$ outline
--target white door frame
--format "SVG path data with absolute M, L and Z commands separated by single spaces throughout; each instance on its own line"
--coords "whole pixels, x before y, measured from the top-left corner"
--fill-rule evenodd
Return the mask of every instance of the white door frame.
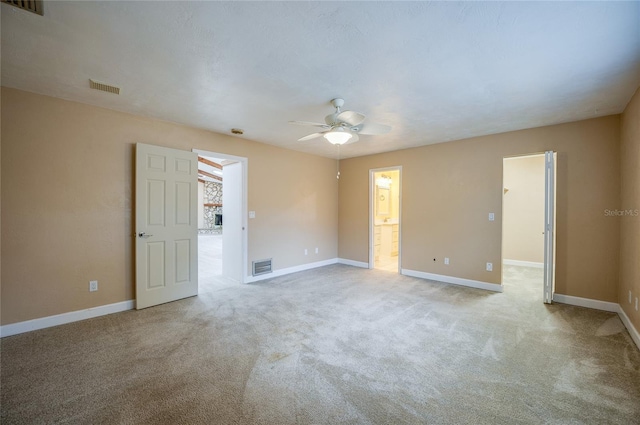
M 369 260 L 368 269 L 375 269 L 374 242 L 374 232 L 375 218 L 374 214 L 375 210 L 374 206 L 375 196 L 375 173 L 387 171 L 398 171 L 400 177 L 399 186 L 398 241 L 398 273 L 401 273 L 402 267 L 402 186 L 402 165 L 372 169 L 369 170 Z
M 545 166 L 544 170 L 545 182 L 545 199 L 544 245 L 544 250 L 543 265 L 544 269 L 543 284 L 543 302 L 549 304 L 552 302 L 554 291 L 555 293 L 555 244 L 556 240 L 555 221 L 556 212 L 555 193 L 555 182 L 557 155 L 555 151 L 544 151 L 503 157 L 503 170 L 502 187 L 505 188 L 504 173 L 504 160 L 511 158 L 520 158 L 534 156 L 545 155 Z M 504 194 L 503 192 L 502 203 L 502 226 L 501 255 L 502 269 L 504 267 Z M 503 279 L 501 275 L 501 284 L 504 284 Z
M 556 154 L 552 151 L 545 151 L 545 225 L 544 234 L 545 238 L 544 245 L 544 280 L 543 299 L 545 304 L 551 304 L 555 290 L 555 237 L 556 233 L 555 228 L 555 220 L 556 212 L 555 199 L 556 185 L 555 181 L 556 167 Z
M 247 220 L 248 214 L 248 158 L 228 154 L 198 149 L 192 149 L 192 151 L 203 157 L 212 157 L 234 161 L 238 162 L 242 164 L 242 205 L 241 209 L 242 217 L 241 221 L 242 223 L 243 236 L 241 241 L 242 249 L 242 270 L 239 275 L 241 280 L 240 283 L 244 283 L 248 281 L 249 277 L 248 272 L 248 224 Z

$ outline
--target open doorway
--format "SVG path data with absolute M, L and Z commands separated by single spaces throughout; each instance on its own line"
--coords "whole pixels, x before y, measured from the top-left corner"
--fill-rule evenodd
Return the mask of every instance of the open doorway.
M 536 154 L 503 158 L 502 264 L 502 281 L 506 291 L 517 292 L 518 296 L 535 301 L 551 302 L 553 283 L 555 230 L 553 226 L 555 214 L 555 154 L 551 152 L 545 154 Z
M 401 167 L 390 167 L 390 168 L 370 170 L 370 253 L 369 268 L 373 268 L 386 271 L 399 272 L 401 262 L 400 258 L 401 214 Z
M 198 155 L 198 254 L 199 285 L 202 290 L 213 289 L 222 286 L 244 282 L 246 258 L 246 225 L 244 217 L 246 194 L 246 159 L 224 154 L 194 150 Z
M 198 155 L 198 248 L 199 280 L 202 287 L 214 285 L 222 275 L 223 265 L 222 257 L 223 251 L 223 209 L 224 173 L 221 158 Z

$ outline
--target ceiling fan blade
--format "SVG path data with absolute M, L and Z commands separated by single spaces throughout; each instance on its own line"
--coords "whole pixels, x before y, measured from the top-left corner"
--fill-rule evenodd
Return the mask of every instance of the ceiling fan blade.
M 374 123 L 365 123 L 362 127 L 358 132 L 359 134 L 368 135 L 380 135 L 385 134 L 391 131 L 392 127 L 387 125 L 380 124 Z
M 344 122 L 352 126 L 356 126 L 362 123 L 366 117 L 362 114 L 354 111 L 344 111 L 337 115 L 336 119 L 340 122 Z
M 314 133 L 303 137 L 297 140 L 300 141 L 305 141 L 310 140 L 321 136 L 325 133 L 324 132 L 320 132 L 318 133 Z
M 331 127 L 326 124 L 312 122 L 302 121 L 289 121 L 290 124 L 299 125 L 310 126 L 314 126 L 324 128 L 328 128 Z

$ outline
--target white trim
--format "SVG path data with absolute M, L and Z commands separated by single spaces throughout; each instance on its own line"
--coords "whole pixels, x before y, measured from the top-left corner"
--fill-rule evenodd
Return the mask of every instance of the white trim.
M 400 274 L 430 280 L 448 283 L 463 286 L 497 292 L 503 292 L 503 286 L 499 284 L 485 282 L 467 279 L 450 276 L 434 274 L 430 273 L 406 269 L 402 269 Z
M 623 309 L 620 305 L 618 305 L 619 309 L 618 310 L 618 314 L 621 320 L 627 329 L 632 339 L 640 351 L 640 334 L 636 328 L 633 325 Z
M 36 319 L 0 326 L 0 337 L 6 337 L 32 331 L 74 322 L 125 311 L 132 310 L 135 304 L 134 300 L 120 302 Z M 640 350 L 640 333 L 635 328 L 621 306 L 615 303 L 558 294 L 553 294 L 553 301 L 560 303 L 617 313 L 636 345 Z M 416 271 L 406 269 L 402 269 L 403 275 L 427 279 L 498 292 L 502 292 L 502 285 Z M 273 273 L 256 277 L 246 277 L 245 281 L 248 283 L 319 267 L 338 263 L 363 268 L 368 268 L 368 263 L 339 258 L 335 258 L 314 263 L 278 270 Z
M 606 311 L 611 312 L 619 312 L 619 305 L 616 303 L 597 300 L 565 295 L 554 293 L 553 296 L 553 301 L 560 303 L 583 307 Z
M 559 294 L 553 294 L 553 301 L 560 303 L 599 310 L 616 313 L 618 314 L 622 322 L 628 331 L 632 339 L 638 348 L 640 350 L 640 334 L 638 331 L 633 325 L 620 304 L 616 303 L 578 297 Z
M 365 268 L 369 269 L 369 264 L 365 262 L 356 261 L 347 259 L 339 258 L 338 257 L 337 262 L 337 263 L 356 267 Z
M 544 267 L 544 263 L 540 262 L 534 262 L 517 260 L 505 259 L 503 261 L 504 266 L 505 265 L 521 266 L 528 267 L 539 268 L 543 269 Z
M 553 295 L 555 292 L 555 244 L 556 238 L 555 219 L 556 213 L 555 202 L 556 180 L 555 176 L 556 170 L 556 154 L 552 151 L 545 151 L 545 200 L 544 257 L 543 299 L 544 303 L 551 304 L 553 299 Z
M 243 283 L 251 283 L 281 276 L 302 271 L 334 264 L 338 262 L 338 258 L 332 258 L 332 259 L 309 263 L 304 264 L 283 269 L 275 270 L 271 273 L 266 274 L 257 276 L 246 276 Z
M 0 326 L 0 337 L 5 337 L 32 331 L 74 322 L 114 313 L 130 310 L 134 308 L 134 300 L 120 302 L 66 313 L 26 321 Z
M 368 229 L 369 236 L 368 253 L 368 268 L 373 269 L 375 265 L 374 238 L 375 229 L 374 225 L 375 221 L 374 212 L 374 199 L 375 195 L 374 182 L 375 171 L 371 169 L 369 171 L 369 209 L 368 214 L 369 218 Z

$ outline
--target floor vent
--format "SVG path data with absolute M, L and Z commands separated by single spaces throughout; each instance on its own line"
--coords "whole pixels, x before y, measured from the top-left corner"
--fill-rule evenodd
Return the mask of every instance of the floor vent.
M 264 259 L 266 260 L 253 261 L 252 273 L 254 277 L 255 276 L 260 275 L 273 272 L 272 271 L 272 259 Z
M 9 4 L 28 11 L 35 13 L 39 15 L 43 15 L 43 1 L 39 0 L 0 0 L 4 3 Z
M 90 84 L 90 88 L 93 89 L 99 90 L 111 93 L 118 95 L 120 94 L 120 88 L 118 87 L 112 86 L 105 83 L 99 82 L 91 79 L 89 80 Z

